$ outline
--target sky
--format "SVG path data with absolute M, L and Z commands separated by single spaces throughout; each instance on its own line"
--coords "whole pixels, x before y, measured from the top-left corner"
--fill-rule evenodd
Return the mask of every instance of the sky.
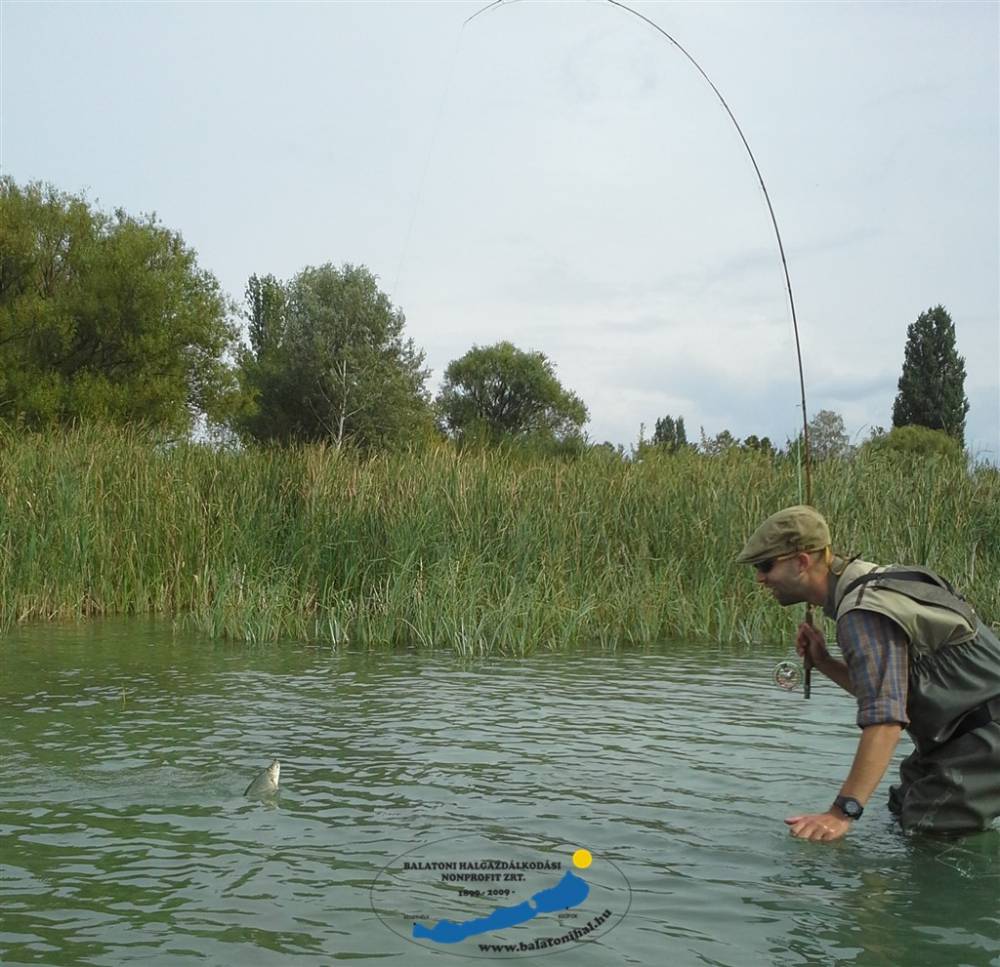
M 406 335 L 425 351 L 434 391 L 447 365 L 473 347 L 505 340 L 547 354 L 562 384 L 580 395 L 589 408 L 588 437 L 630 446 L 664 414 L 684 418 L 690 440 L 722 431 L 786 441 L 802 426 L 795 343 L 780 257 L 763 193 L 735 125 L 704 78 L 677 48 L 641 20 L 604 0 L 510 0 L 463 24 L 484 2 L 4 2 L 0 6 L 0 166 L 19 183 L 43 180 L 108 210 L 151 213 L 180 234 L 237 302 L 253 272 L 288 279 L 309 265 L 363 263 L 406 317 Z M 965 441 L 980 458 L 1000 460 L 1000 5 L 992 2 L 631 3 L 684 46 L 726 99 L 757 159 L 782 235 L 799 324 L 808 414 L 836 410 L 854 443 L 890 421 L 908 328 L 924 310 L 942 303 L 954 318 L 970 404 Z

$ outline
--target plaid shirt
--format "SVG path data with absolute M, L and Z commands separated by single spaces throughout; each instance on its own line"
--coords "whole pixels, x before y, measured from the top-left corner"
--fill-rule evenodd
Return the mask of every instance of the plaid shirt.
M 879 613 L 856 609 L 842 616 L 837 623 L 837 641 L 846 662 L 852 688 L 858 703 L 857 725 L 862 728 L 871 725 L 895 722 L 905 726 L 909 724 L 907 712 L 908 658 L 908 638 L 901 628 L 890 619 Z

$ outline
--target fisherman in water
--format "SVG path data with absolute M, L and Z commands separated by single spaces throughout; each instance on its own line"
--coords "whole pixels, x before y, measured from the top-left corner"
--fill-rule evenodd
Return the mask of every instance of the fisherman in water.
M 857 724 L 862 730 L 853 765 L 831 806 L 823 812 L 786 818 L 792 836 L 813 840 L 837 840 L 848 832 L 884 775 L 904 727 L 916 748 L 900 765 L 900 784 L 891 787 L 888 806 L 904 830 L 954 834 L 984 830 L 1000 812 L 1000 641 L 946 581 L 925 568 L 878 565 L 832 553 L 828 523 L 815 509 L 800 504 L 772 515 L 757 528 L 736 560 L 756 567 L 756 581 L 771 591 L 781 606 L 806 603 L 822 606 L 825 614 L 836 622 L 836 637 L 844 662 L 830 655 L 823 634 L 807 622 L 800 625 L 796 642 L 797 652 L 858 700 Z

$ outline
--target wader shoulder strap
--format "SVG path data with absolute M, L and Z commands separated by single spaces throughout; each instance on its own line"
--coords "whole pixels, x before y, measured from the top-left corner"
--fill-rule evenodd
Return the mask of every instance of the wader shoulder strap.
M 874 571 L 862 575 L 851 582 L 843 592 L 843 598 L 858 586 L 877 580 L 888 578 L 896 580 L 917 581 L 924 583 L 933 583 L 943 587 L 954 596 L 964 600 L 947 580 L 928 570 L 906 569 Z
M 957 613 L 975 628 L 978 622 L 973 610 L 947 580 L 929 570 L 921 568 L 888 568 L 884 570 L 869 572 L 851 581 L 845 590 L 840 600 L 845 600 L 852 591 L 867 584 L 875 582 L 875 587 L 899 592 L 924 603 L 944 607 Z

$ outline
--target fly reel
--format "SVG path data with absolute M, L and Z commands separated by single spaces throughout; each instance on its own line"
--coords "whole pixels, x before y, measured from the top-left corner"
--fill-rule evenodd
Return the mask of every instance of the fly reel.
M 773 679 L 776 685 L 786 690 L 792 690 L 796 688 L 801 684 L 802 676 L 802 668 L 798 663 L 786 660 L 778 663 L 775 667 L 773 674 Z

